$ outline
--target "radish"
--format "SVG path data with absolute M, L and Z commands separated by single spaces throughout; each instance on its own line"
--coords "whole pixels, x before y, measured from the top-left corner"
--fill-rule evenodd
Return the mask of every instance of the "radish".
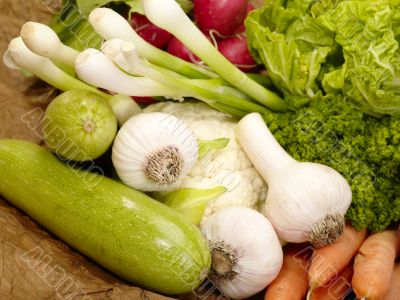
M 247 44 L 247 40 L 245 35 L 240 35 L 222 40 L 218 43 L 218 49 L 229 61 L 235 65 L 244 72 L 253 72 L 257 69 L 257 65 L 250 53 Z
M 132 99 L 137 103 L 146 105 L 155 103 L 157 102 L 154 98 L 150 97 L 146 97 L 132 96 Z
M 168 45 L 167 51 L 171 54 L 189 62 L 196 63 L 200 62 L 201 60 L 194 54 L 181 42 L 176 38 L 172 37 Z
M 207 33 L 212 30 L 216 31 L 221 35 L 226 36 L 233 35 L 235 31 L 243 22 L 247 14 L 248 0 L 194 0 L 194 17 L 197 24 L 201 30 Z
M 153 24 L 143 15 L 136 13 L 132 14 L 131 23 L 132 28 L 145 40 L 156 47 L 161 49 L 165 47 L 168 43 L 172 37 L 172 36 L 169 32 L 162 29 Z
M 239 34 L 245 32 L 245 27 L 244 22 L 235 30 L 235 34 Z M 247 7 L 246 18 L 247 16 L 251 11 L 255 9 L 254 5 L 252 3 L 248 3 Z

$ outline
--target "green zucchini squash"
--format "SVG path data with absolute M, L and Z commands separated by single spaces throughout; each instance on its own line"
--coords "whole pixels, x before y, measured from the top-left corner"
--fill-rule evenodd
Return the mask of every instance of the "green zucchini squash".
M 16 140 L 0 140 L 0 194 L 62 240 L 122 278 L 128 281 L 157 292 L 173 295 L 188 292 L 197 287 L 208 273 L 211 262 L 210 252 L 207 243 L 196 226 L 187 221 L 180 215 L 168 207 L 143 194 L 115 181 L 97 174 L 74 169 L 64 164 L 46 150 L 35 144 Z

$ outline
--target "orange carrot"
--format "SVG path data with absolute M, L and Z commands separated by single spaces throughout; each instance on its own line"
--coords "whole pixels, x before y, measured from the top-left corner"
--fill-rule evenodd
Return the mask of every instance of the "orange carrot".
M 312 256 L 309 272 L 309 279 L 311 288 L 323 286 L 333 278 L 337 276 L 348 264 L 356 254 L 362 243 L 366 237 L 366 230 L 359 232 L 349 225 L 346 225 L 343 233 L 334 244 L 321 248 L 315 249 Z
M 368 237 L 361 247 L 355 259 L 354 268 L 354 273 L 352 281 L 352 287 L 358 298 L 364 298 L 370 300 L 379 300 L 383 298 L 388 291 L 396 257 L 400 250 L 396 232 L 392 230 L 386 230 L 386 231 L 375 233 Z
M 389 289 L 383 300 L 398 300 L 400 295 L 400 263 L 397 263 L 395 266 L 393 271 Z
M 290 244 L 284 247 L 284 256 L 282 269 L 275 280 L 268 286 L 265 296 L 265 300 L 300 300 L 304 298 L 307 292 L 308 285 L 307 270 L 312 249 L 312 247 L 306 244 Z
M 306 299 L 315 300 L 343 300 L 347 295 L 351 293 L 352 289 L 350 284 L 353 274 L 353 266 L 351 262 L 349 265 L 344 268 L 340 274 L 329 281 L 325 286 L 316 288 L 310 292 L 310 296 Z

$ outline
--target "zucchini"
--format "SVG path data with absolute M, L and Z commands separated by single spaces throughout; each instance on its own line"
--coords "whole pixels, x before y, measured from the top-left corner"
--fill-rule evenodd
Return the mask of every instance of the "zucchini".
M 185 220 L 181 215 L 164 205 L 143 194 L 115 181 L 97 174 L 71 168 L 58 160 L 48 151 L 33 143 L 15 140 L 0 140 L 0 194 L 43 226 L 70 245 L 122 278 L 128 281 L 157 292 L 173 295 L 191 291 L 198 286 L 208 273 L 211 262 L 210 252 L 207 242 L 196 226 Z

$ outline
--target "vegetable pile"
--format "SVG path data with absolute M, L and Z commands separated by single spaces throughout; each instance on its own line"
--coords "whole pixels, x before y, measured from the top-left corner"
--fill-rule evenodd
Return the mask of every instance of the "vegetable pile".
M 3 59 L 8 67 L 27 71 L 63 92 L 48 106 L 39 123 L 28 124 L 41 132 L 49 151 L 27 142 L 11 140 L 0 140 L 0 194 L 63 240 L 125 280 L 164 294 L 179 295 L 196 289 L 207 277 L 227 298 L 242 299 L 255 295 L 267 287 L 265 299 L 286 299 L 292 296 L 313 299 L 343 299 L 349 291 L 337 282 L 338 273 L 359 298 L 382 299 L 396 293 L 400 239 L 392 227 L 400 221 L 400 132 L 398 78 L 399 69 L 398 34 L 400 3 L 388 0 L 356 1 L 270 0 L 256 7 L 248 1 L 178 0 L 88 1 L 76 0 L 75 5 L 66 7 L 49 25 L 29 21 L 21 27 L 21 35 L 11 41 Z M 95 164 L 98 157 L 112 163 L 112 169 L 104 177 L 104 170 Z M 83 17 L 71 27 L 75 13 Z M 283 249 L 280 242 L 290 242 Z
M 395 116 L 400 107 L 396 77 L 399 69 L 397 31 L 399 4 L 395 1 L 301 1 L 297 0 L 283 1 L 267 1 L 264 7 L 253 12 L 245 21 L 251 50 L 257 61 L 264 63 L 272 82 L 285 96 L 285 100 L 297 109 L 294 113 L 265 115 L 265 120 L 276 138 L 286 150 L 298 160 L 317 162 L 331 166 L 345 176 L 353 190 L 353 203 L 346 216 L 357 229 L 368 228 L 373 231 L 383 230 L 391 224 L 400 220 L 399 159 L 399 121 Z M 369 114 L 380 115 L 378 119 Z

